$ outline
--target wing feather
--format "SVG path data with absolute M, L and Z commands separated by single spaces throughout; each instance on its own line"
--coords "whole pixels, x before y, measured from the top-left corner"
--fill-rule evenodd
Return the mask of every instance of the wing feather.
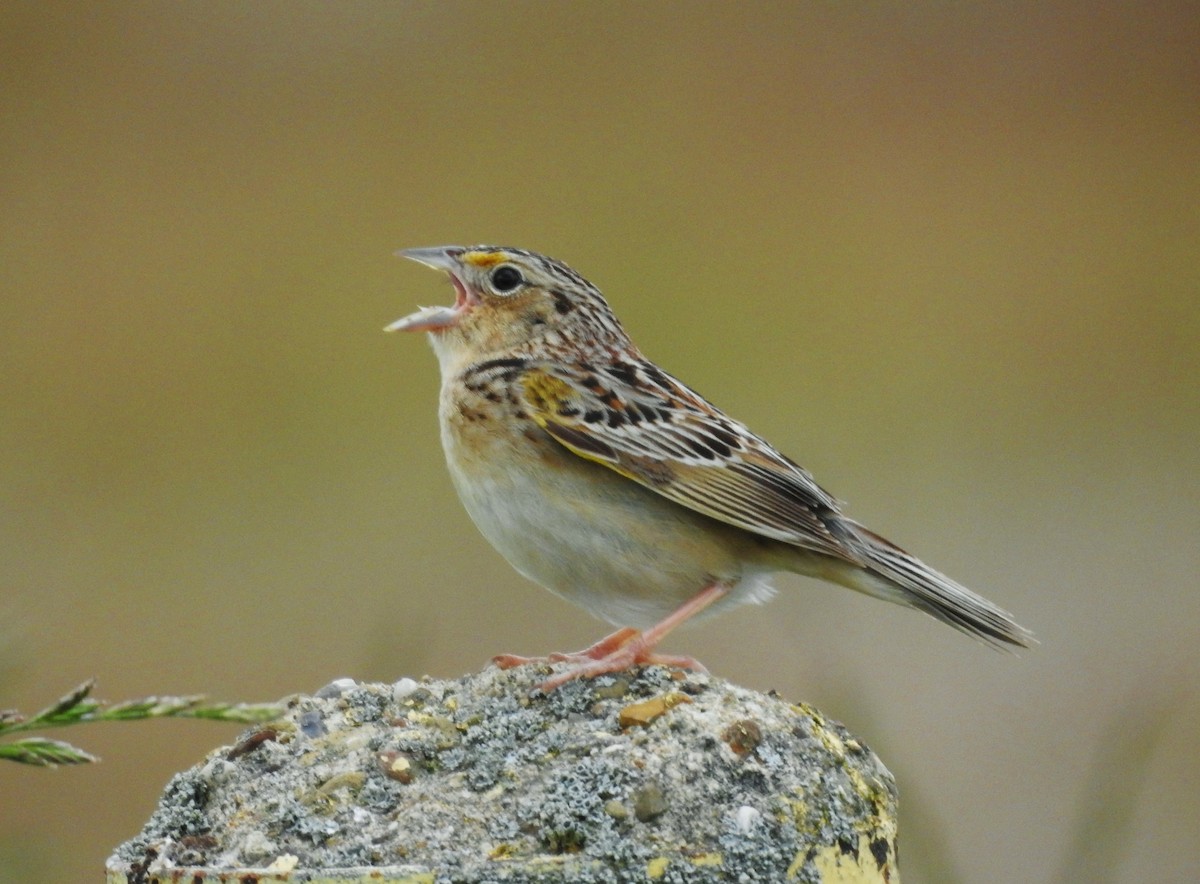
M 686 507 L 750 532 L 860 564 L 862 559 L 844 539 L 848 534 L 835 499 L 817 485 L 810 474 L 679 382 L 643 360 L 605 366 L 602 372 L 591 364 L 565 365 L 558 363 L 530 366 L 521 378 L 525 404 L 533 420 L 561 444 L 579 456 L 601 464 Z

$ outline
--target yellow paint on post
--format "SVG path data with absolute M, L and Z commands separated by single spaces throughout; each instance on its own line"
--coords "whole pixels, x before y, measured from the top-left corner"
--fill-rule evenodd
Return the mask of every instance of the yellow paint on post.
M 838 845 L 828 845 L 817 851 L 812 861 L 822 884 L 899 884 L 899 876 L 889 851 L 888 861 L 882 864 L 878 863 L 870 848 L 869 839 L 860 835 L 857 850 L 853 853 L 845 853 Z

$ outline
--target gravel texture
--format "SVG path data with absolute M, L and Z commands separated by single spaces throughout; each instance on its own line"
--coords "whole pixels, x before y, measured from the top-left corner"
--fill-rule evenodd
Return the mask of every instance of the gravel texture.
M 896 791 L 892 777 L 875 755 L 841 726 L 809 707 L 736 687 L 712 676 L 651 667 L 617 676 L 568 684 L 547 696 L 531 692 L 547 670 L 527 665 L 507 672 L 493 668 L 453 681 L 403 679 L 391 685 L 338 680 L 310 696 L 294 697 L 281 721 L 256 728 L 172 779 L 144 831 L 120 847 L 109 861 L 109 882 L 206 881 L 402 881 L 422 884 L 512 882 L 896 882 Z

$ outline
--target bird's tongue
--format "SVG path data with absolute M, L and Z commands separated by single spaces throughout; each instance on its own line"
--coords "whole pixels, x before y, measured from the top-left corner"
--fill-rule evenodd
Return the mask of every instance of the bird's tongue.
M 441 306 L 425 307 L 386 326 L 384 330 L 389 332 L 398 331 L 436 331 L 454 326 L 473 303 L 464 286 L 453 274 L 449 274 L 457 295 L 453 306 Z

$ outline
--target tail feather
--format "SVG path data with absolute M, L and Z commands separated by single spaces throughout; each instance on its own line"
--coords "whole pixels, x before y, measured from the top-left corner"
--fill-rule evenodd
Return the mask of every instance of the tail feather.
M 973 637 L 1000 649 L 1010 646 L 1029 648 L 1034 642 L 1032 633 L 1017 623 L 1009 613 L 925 564 L 889 541 L 855 523 L 852 528 L 859 542 L 854 545 L 854 550 L 864 562 L 866 568 L 847 575 L 855 582 L 853 588 L 921 610 Z

